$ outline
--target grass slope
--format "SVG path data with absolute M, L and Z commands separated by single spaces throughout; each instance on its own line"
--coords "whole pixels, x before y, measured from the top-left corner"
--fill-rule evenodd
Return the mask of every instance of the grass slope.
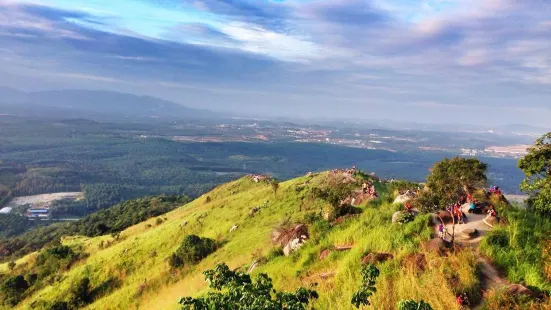
M 196 296 L 206 292 L 207 287 L 201 272 L 220 262 L 225 262 L 232 268 L 247 267 L 256 259 L 272 253 L 271 231 L 283 222 L 302 223 L 305 214 L 315 212 L 327 206 L 325 202 L 311 198 L 311 189 L 326 176 L 322 174 L 314 177 L 305 176 L 281 183 L 276 197 L 269 184 L 255 183 L 246 178 L 225 184 L 192 202 L 162 216 L 164 222 L 158 225 L 155 218 L 129 228 L 122 232 L 118 241 L 110 235 L 93 238 L 71 237 L 63 239 L 64 244 L 84 249 L 90 256 L 58 276 L 58 281 L 35 293 L 18 305 L 19 309 L 39 308 L 48 302 L 66 300 L 75 284 L 85 276 L 89 277 L 93 288 L 109 283 L 117 283 L 117 288 L 98 297 L 87 309 L 177 309 L 177 300 L 182 296 Z M 393 254 L 394 258 L 378 265 L 381 271 L 377 284 L 378 291 L 372 298 L 373 309 L 393 309 L 400 299 L 412 298 L 426 300 L 436 309 L 456 309 L 455 293 L 467 291 L 475 295 L 478 289 L 476 259 L 471 251 L 460 251 L 447 257 L 442 257 L 424 250 L 423 243 L 432 237 L 428 214 L 419 216 L 413 222 L 403 225 L 391 224 L 392 214 L 401 207 L 392 205 L 390 195 L 383 184 L 376 184 L 383 197 L 378 201 L 362 206 L 362 214 L 330 228 L 317 222 L 310 228 L 311 238 L 305 246 L 288 257 L 280 256 L 269 259 L 255 269 L 253 273 L 266 272 L 273 278 L 277 290 L 293 290 L 297 287 L 315 285 L 321 298 L 312 305 L 318 309 L 351 309 L 350 299 L 360 282 L 360 261 L 367 252 L 384 252 Z M 195 234 L 221 241 L 223 246 L 195 266 L 172 272 L 166 260 L 177 248 L 186 234 Z M 334 251 L 325 259 L 319 260 L 320 251 L 336 245 L 355 245 L 350 251 Z M 411 253 L 424 253 L 428 264 L 421 266 L 411 259 Z M 251 207 L 263 205 L 267 199 L 268 205 L 251 218 L 248 214 Z M 236 231 L 228 233 L 233 224 L 240 225 Z M 102 242 L 114 242 L 107 248 L 101 248 Z M 33 254 L 21 260 L 32 262 Z M 0 270 L 6 270 L 7 266 L 1 265 Z

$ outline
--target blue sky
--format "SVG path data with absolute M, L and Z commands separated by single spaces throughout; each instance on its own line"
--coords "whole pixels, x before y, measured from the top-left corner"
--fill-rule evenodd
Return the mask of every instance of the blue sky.
M 271 0 L 87 0 L 0 0 L 0 84 L 26 90 L 74 88 L 103 89 L 157 96 L 190 106 L 255 115 L 292 116 L 303 118 L 346 118 L 389 119 L 437 123 L 472 123 L 497 124 L 518 123 L 546 125 L 551 117 L 551 3 L 545 0 Z

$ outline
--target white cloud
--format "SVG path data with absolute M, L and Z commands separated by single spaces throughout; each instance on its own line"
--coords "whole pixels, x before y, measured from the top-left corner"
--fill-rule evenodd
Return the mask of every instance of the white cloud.
M 291 61 L 306 62 L 311 60 L 322 59 L 324 54 L 319 46 L 305 37 L 279 33 L 265 29 L 261 27 L 241 22 L 232 22 L 223 26 L 219 29 L 231 38 L 242 43 L 236 47 L 249 52 L 265 55 L 286 61 Z

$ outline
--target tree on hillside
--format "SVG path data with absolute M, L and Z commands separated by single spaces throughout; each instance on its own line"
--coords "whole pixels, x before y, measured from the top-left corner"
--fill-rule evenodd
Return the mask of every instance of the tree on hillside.
M 518 162 L 518 167 L 525 173 L 525 178 L 521 184 L 520 189 L 530 194 L 529 202 L 531 207 L 540 212 L 550 214 L 551 212 L 551 131 L 535 141 L 534 145 L 528 149 L 528 154 Z
M 277 292 L 273 289 L 272 280 L 267 275 L 262 273 L 258 275 L 253 283 L 249 275 L 242 272 L 235 272 L 229 269 L 227 265 L 222 263 L 217 265 L 214 269 L 203 272 L 206 280 L 209 284 L 209 287 L 217 291 L 208 293 L 205 297 L 196 298 L 186 297 L 180 299 L 179 303 L 182 310 L 196 310 L 229 309 L 235 310 L 244 309 L 255 309 L 278 310 L 284 309 L 291 310 L 304 310 L 311 300 L 319 297 L 316 291 L 300 287 L 294 293 L 282 292 Z
M 313 188 L 312 193 L 315 198 L 322 199 L 330 204 L 330 208 L 326 218 L 329 220 L 333 220 L 338 214 L 340 210 L 342 201 L 349 196 L 350 196 L 354 189 L 358 187 L 357 181 L 351 181 L 343 178 L 338 175 L 329 175 L 326 181 L 322 186 Z
M 270 182 L 273 192 L 274 192 L 274 196 L 278 195 L 277 194 L 277 192 L 279 188 L 279 181 L 277 179 L 273 178 Z
M 427 185 L 429 188 L 429 195 L 433 195 L 433 199 L 441 208 L 457 202 L 470 190 L 487 186 L 487 176 L 486 178 L 487 165 L 475 158 L 464 158 L 456 157 L 452 159 L 447 158 L 437 163 L 431 168 L 431 172 L 427 178 Z

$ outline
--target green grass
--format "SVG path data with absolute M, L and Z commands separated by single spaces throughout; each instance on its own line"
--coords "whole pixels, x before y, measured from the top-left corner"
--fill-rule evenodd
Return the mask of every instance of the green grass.
M 383 185 L 377 185 L 380 193 L 385 198 L 362 207 L 362 214 L 330 228 L 322 225 L 310 230 L 312 237 L 300 250 L 287 257 L 276 254 L 271 239 L 271 232 L 283 222 L 297 223 L 302 221 L 307 213 L 317 212 L 327 205 L 323 201 L 311 198 L 310 189 L 326 177 L 322 174 L 312 178 L 303 177 L 281 183 L 276 197 L 269 184 L 255 183 L 245 178 L 220 186 L 211 192 L 184 206 L 166 214 L 167 221 L 155 226 L 155 218 L 122 231 L 120 240 L 116 241 L 109 235 L 94 238 L 70 237 L 63 240 L 66 245 L 82 247 L 91 256 L 75 265 L 61 276 L 57 282 L 35 293 L 19 305 L 19 309 L 29 309 L 33 303 L 40 300 L 47 302 L 67 299 L 72 286 L 86 274 L 90 279 L 93 288 L 114 277 L 120 281 L 119 288 L 89 304 L 88 309 L 176 309 L 178 297 L 197 296 L 208 291 L 201 271 L 214 267 L 219 262 L 226 262 L 230 268 L 248 267 L 259 255 L 270 258 L 254 270 L 253 275 L 263 272 L 268 273 L 278 290 L 289 291 L 301 286 L 314 286 L 321 298 L 312 305 L 317 309 L 351 309 L 350 299 L 360 283 L 360 260 L 369 252 L 391 253 L 394 258 L 379 265 L 381 272 L 377 285 L 378 292 L 372 297 L 373 309 L 392 309 L 401 298 L 423 299 L 431 303 L 435 309 L 455 309 L 455 292 L 460 291 L 475 291 L 479 284 L 476 278 L 476 260 L 470 251 L 459 252 L 448 257 L 442 257 L 423 251 L 423 243 L 431 238 L 428 215 L 418 216 L 413 222 L 403 225 L 391 224 L 391 216 L 400 206 L 392 205 Z M 170 270 L 167 260 L 188 233 L 219 240 L 223 246 L 196 265 L 174 272 Z M 423 253 L 429 263 L 424 270 L 407 263 L 411 253 Z M 354 245 L 350 251 L 334 251 L 324 260 L 319 259 L 320 252 L 338 245 Z M 261 209 L 252 219 L 248 214 L 252 207 L 263 205 L 269 199 L 268 207 Z M 110 247 L 99 249 L 101 240 L 114 242 Z M 230 234 L 229 229 L 236 224 L 240 227 Z M 324 278 L 320 274 L 331 274 Z
M 487 237 L 482 242 L 480 248 L 482 253 L 490 258 L 495 265 L 507 275 L 508 280 L 514 283 L 519 283 L 536 288 L 540 290 L 551 290 L 551 278 L 545 275 L 544 271 L 551 258 L 544 255 L 544 248 L 550 240 L 549 235 L 551 232 L 551 220 L 527 210 L 511 206 L 509 208 L 500 208 L 500 213 L 507 218 L 509 225 L 498 226 L 488 233 Z

